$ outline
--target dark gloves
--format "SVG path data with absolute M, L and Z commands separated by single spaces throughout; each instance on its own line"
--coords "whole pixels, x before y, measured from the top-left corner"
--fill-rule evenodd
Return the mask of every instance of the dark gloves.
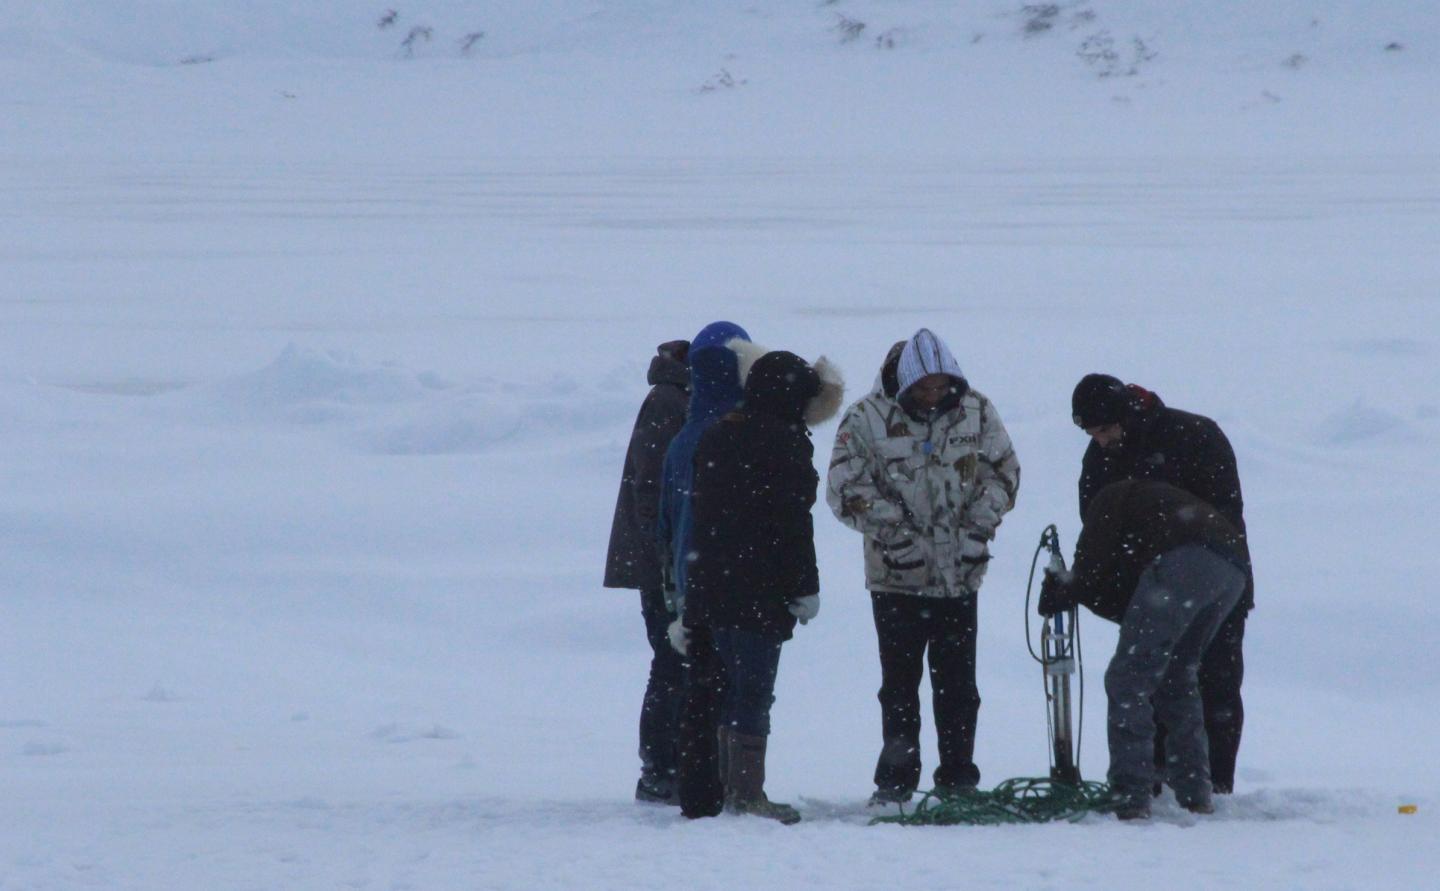
M 1038 613 L 1047 618 L 1059 613 L 1072 609 L 1075 605 L 1075 598 L 1070 586 L 1055 573 L 1047 569 L 1044 573 L 1038 603 Z

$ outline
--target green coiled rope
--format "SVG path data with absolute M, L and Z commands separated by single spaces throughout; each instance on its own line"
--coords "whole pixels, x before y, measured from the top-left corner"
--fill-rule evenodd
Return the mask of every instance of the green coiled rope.
M 998 825 L 1043 823 L 1061 820 L 1076 821 L 1089 814 L 1113 812 L 1118 805 L 1108 785 L 1099 782 L 1080 780 L 1074 783 L 1045 778 L 1015 778 L 1004 781 L 988 792 L 976 789 L 942 793 L 925 792 L 911 810 L 901 803 L 899 814 L 874 817 L 869 824 L 928 825 Z M 1055 526 L 1051 525 L 1043 532 L 1032 561 L 1024 608 L 1027 645 L 1036 661 L 1045 664 L 1032 645 L 1029 622 L 1029 607 L 1036 570 L 1041 553 L 1047 549 L 1059 556 L 1059 540 Z M 1075 635 L 1075 656 L 1080 678 L 1080 696 L 1082 720 L 1084 696 L 1083 669 L 1080 665 L 1078 626 L 1072 615 L 1072 628 Z M 1074 763 L 1078 762 L 1078 736 L 1077 741 Z
M 1042 823 L 1061 820 L 1076 821 L 1091 813 L 1109 813 L 1117 804 L 1107 784 L 1083 780 L 1077 785 L 1054 781 L 1047 778 L 1015 778 L 1004 781 L 990 791 L 970 790 L 942 795 L 927 791 L 909 811 L 902 803 L 899 814 L 874 817 L 869 824 L 928 825 L 997 825 Z

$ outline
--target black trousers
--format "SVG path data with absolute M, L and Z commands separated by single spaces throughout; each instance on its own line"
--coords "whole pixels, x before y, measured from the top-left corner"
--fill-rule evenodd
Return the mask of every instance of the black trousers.
M 1211 779 L 1215 792 L 1227 794 L 1233 791 L 1237 758 L 1244 721 L 1244 711 L 1241 690 L 1244 674 L 1243 641 L 1248 612 L 1242 603 L 1226 618 L 1201 660 L 1198 677 L 1209 749 Z M 1161 725 L 1157 727 L 1155 762 L 1160 768 L 1166 763 L 1165 728 Z
M 715 816 L 723 811 L 724 791 L 719 770 L 718 734 L 721 713 L 728 691 L 726 673 L 710 630 L 702 625 L 691 628 L 685 687 L 677 732 L 678 769 L 677 790 L 682 814 L 688 818 Z
M 878 788 L 908 791 L 917 789 L 921 773 L 920 740 L 921 721 L 919 693 L 927 650 L 940 762 L 933 775 L 936 786 L 976 786 L 981 778 L 973 759 L 977 715 L 981 701 L 976 682 L 977 598 L 934 598 L 872 591 L 872 604 L 879 645 L 882 679 L 879 695 L 884 745 L 873 777 Z
M 678 722 L 683 693 L 685 668 L 682 659 L 670 645 L 667 633 L 672 617 L 667 608 L 662 589 L 641 589 L 641 609 L 652 654 L 648 678 L 639 721 L 639 755 L 642 766 L 642 784 L 663 795 L 673 788 L 678 765 L 676 740 Z

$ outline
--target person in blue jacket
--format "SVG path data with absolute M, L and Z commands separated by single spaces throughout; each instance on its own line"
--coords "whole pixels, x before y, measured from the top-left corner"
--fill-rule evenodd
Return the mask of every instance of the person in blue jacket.
M 740 325 L 719 320 L 704 327 L 690 342 L 690 398 L 687 421 L 670 442 L 663 465 L 656 533 L 662 568 L 666 570 L 666 600 L 674 619 L 668 631 L 672 645 L 687 661 L 686 686 L 676 738 L 677 760 L 676 790 L 683 815 L 690 817 L 714 816 L 723 809 L 724 789 L 720 774 L 718 743 L 719 713 L 725 692 L 725 676 L 708 628 L 686 628 L 678 617 L 682 615 L 692 545 L 693 517 L 690 497 L 694 480 L 694 455 L 704 433 L 739 404 L 743 395 L 739 355 L 730 345 L 737 340 L 749 344 L 750 336 Z
M 689 497 L 694 477 L 693 458 L 701 437 L 719 418 L 736 407 L 743 395 L 739 371 L 739 355 L 727 345 L 734 340 L 750 342 L 749 334 L 739 325 L 723 320 L 706 325 L 689 344 L 690 396 L 686 422 L 670 441 L 662 468 L 659 512 L 656 527 L 664 565 L 668 568 L 667 599 L 672 613 L 678 616 L 682 609 L 693 523 Z

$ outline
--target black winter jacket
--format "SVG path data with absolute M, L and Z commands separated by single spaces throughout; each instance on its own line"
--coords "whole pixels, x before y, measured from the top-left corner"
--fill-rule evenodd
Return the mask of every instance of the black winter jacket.
M 694 526 L 685 610 L 685 624 L 746 630 L 789 639 L 796 621 L 787 608 L 792 599 L 819 592 L 811 513 L 819 480 L 813 465 L 813 447 L 802 415 L 806 401 L 818 392 L 818 379 L 812 369 L 791 353 L 773 352 L 756 361 L 748 376 L 743 407 L 725 416 L 703 435 L 696 453 L 693 498 Z
M 1143 571 L 1159 556 L 1184 545 L 1200 545 L 1213 551 L 1243 570 L 1246 566 L 1242 534 L 1211 505 L 1176 487 L 1162 482 L 1143 480 L 1123 480 L 1103 488 L 1091 502 L 1076 548 L 1069 589 L 1075 600 L 1103 618 L 1121 623 Z
M 1104 449 L 1092 441 L 1084 455 L 1079 486 L 1080 517 L 1085 520 L 1091 502 L 1102 489 L 1113 482 L 1128 479 L 1151 479 L 1171 484 L 1212 505 L 1240 534 L 1240 546 L 1247 583 L 1240 606 L 1247 611 L 1254 607 L 1253 579 L 1243 514 L 1243 501 L 1235 456 L 1228 438 L 1211 418 L 1167 407 L 1157 395 L 1131 384 L 1131 409 L 1123 421 L 1124 437 L 1118 449 Z
M 668 444 L 685 422 L 688 403 L 689 371 L 684 359 L 688 342 L 674 341 L 659 346 L 649 368 L 648 381 L 652 386 L 638 413 L 629 444 L 612 523 L 604 581 L 606 587 L 654 590 L 662 588 L 663 580 L 654 532 L 659 503 L 661 471 Z

